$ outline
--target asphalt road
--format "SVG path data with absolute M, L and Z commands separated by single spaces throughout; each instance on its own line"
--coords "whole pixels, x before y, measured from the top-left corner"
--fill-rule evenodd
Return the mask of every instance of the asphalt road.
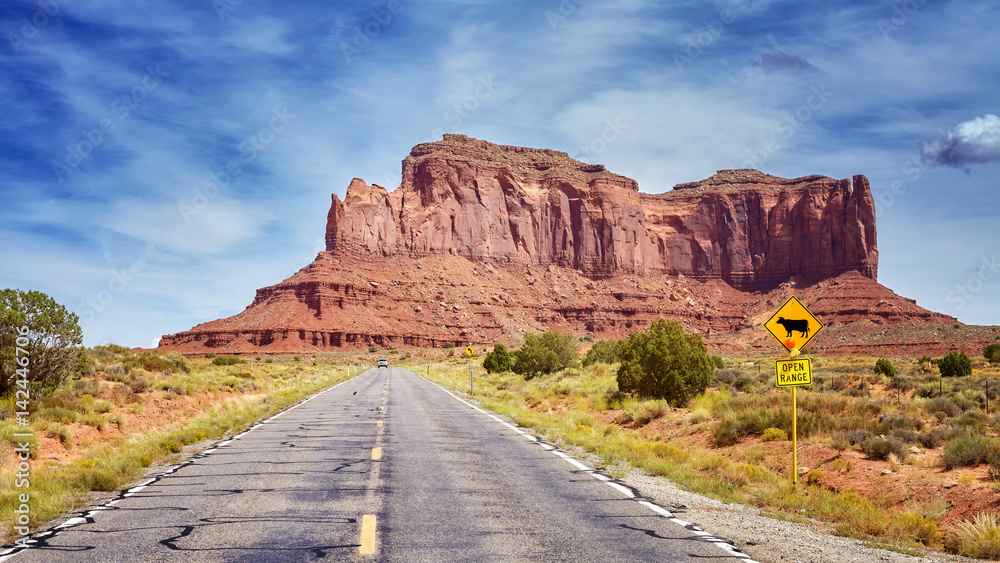
M 538 562 L 738 561 L 742 555 L 727 550 L 707 534 L 684 526 L 631 497 L 633 493 L 575 460 L 402 368 L 373 369 L 341 384 L 221 445 L 100 509 L 88 511 L 9 559 L 14 562 L 143 561 L 392 561 L 396 562 L 513 561 Z

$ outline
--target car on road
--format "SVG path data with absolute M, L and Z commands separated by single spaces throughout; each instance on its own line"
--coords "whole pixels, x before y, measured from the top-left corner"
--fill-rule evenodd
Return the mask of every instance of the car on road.
M 381 358 L 383 359 L 379 359 L 377 364 L 379 368 L 388 367 L 388 363 L 387 359 Z

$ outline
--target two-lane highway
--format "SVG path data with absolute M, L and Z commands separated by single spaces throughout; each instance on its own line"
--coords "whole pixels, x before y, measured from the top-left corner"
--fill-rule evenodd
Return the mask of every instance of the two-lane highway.
M 403 368 L 383 368 L 369 371 L 320 394 L 108 504 L 72 520 L 13 557 L 12 561 L 305 561 L 310 560 L 428 562 L 485 561 L 578 562 L 716 560 L 745 558 L 702 532 L 686 528 L 630 497 L 633 493 L 565 456 Z

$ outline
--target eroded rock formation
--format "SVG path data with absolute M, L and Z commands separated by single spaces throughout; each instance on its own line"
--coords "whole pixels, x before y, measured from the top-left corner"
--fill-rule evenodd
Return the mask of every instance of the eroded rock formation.
M 870 323 L 954 322 L 953 318 L 927 311 L 876 283 L 878 258 L 873 199 L 866 177 L 838 180 L 817 175 L 785 180 L 753 170 L 724 170 L 703 181 L 679 185 L 660 195 L 641 194 L 635 181 L 554 151 L 497 145 L 459 135 L 446 135 L 442 141 L 415 146 L 402 165 L 402 184 L 394 191 L 353 179 L 343 200 L 334 194 L 326 231 L 326 251 L 286 281 L 259 290 L 253 303 L 242 313 L 163 338 L 161 347 L 190 352 L 284 352 L 367 347 L 441 346 L 447 343 L 518 341 L 525 331 L 553 327 L 603 337 L 621 337 L 663 316 L 680 319 L 688 328 L 708 335 L 731 334 L 759 325 L 770 313 L 770 305 L 793 291 L 808 304 L 813 298 L 828 323 L 855 321 L 861 313 Z

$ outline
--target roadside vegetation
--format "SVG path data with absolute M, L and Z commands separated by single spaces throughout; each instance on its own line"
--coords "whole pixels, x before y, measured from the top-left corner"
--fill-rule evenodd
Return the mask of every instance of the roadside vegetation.
M 688 353 L 691 367 L 676 371 L 687 376 L 703 368 L 701 356 L 675 344 L 691 339 L 681 334 L 664 336 L 665 326 L 624 341 L 597 341 L 580 360 L 565 368 L 526 377 L 510 371 L 477 372 L 475 399 L 557 444 L 580 447 L 601 457 L 610 473 L 622 475 L 631 466 L 668 478 L 683 488 L 723 500 L 754 506 L 783 518 L 824 522 L 841 535 L 909 548 L 930 548 L 984 558 L 1000 558 L 1000 526 L 990 510 L 1000 485 L 1000 373 L 990 348 L 974 359 L 958 352 L 945 358 L 915 357 L 813 357 L 814 385 L 798 390 L 798 437 L 803 448 L 799 457 L 810 460 L 796 486 L 790 482 L 791 393 L 774 387 L 774 358 L 708 357 L 710 380 L 703 387 L 699 377 L 681 392 L 675 383 L 622 388 L 622 374 L 629 371 L 629 342 L 658 342 L 660 357 L 649 365 L 664 366 Z M 459 390 L 467 390 L 468 372 L 464 360 L 442 358 L 429 363 L 430 378 Z

